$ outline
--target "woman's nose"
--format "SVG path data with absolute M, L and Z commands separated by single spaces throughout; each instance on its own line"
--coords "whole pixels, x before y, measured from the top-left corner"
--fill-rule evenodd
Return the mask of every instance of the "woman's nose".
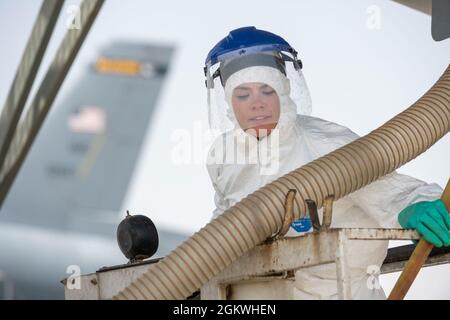
M 258 104 L 253 104 L 252 106 L 252 110 L 264 109 L 264 105 L 261 103 L 256 103 Z
M 265 105 L 263 101 L 259 95 L 256 95 L 252 102 L 251 106 L 252 110 L 262 109 L 266 106 Z

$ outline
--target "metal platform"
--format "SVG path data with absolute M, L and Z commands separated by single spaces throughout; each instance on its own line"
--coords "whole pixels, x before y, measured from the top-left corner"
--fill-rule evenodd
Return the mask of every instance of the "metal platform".
M 303 236 L 294 238 L 282 238 L 269 243 L 264 243 L 255 247 L 234 262 L 214 277 L 188 299 L 244 299 L 249 291 L 253 292 L 257 291 L 261 296 L 277 299 L 291 299 L 291 288 L 294 278 L 294 271 L 298 269 L 323 264 L 336 263 L 336 267 L 338 295 L 340 299 L 351 299 L 351 293 L 346 256 L 347 244 L 353 240 L 412 240 L 421 238 L 416 231 L 400 229 L 360 229 L 330 229 L 318 232 L 313 232 Z M 110 299 L 145 272 L 151 265 L 160 259 L 156 259 L 137 264 L 124 265 L 104 268 L 92 274 L 84 275 L 79 278 L 70 278 L 63 280 L 65 287 L 65 298 L 69 300 L 74 299 Z M 389 253 L 381 269 L 381 274 L 401 271 L 414 247 L 413 245 L 389 249 Z M 450 263 L 450 248 L 433 250 L 425 266 Z

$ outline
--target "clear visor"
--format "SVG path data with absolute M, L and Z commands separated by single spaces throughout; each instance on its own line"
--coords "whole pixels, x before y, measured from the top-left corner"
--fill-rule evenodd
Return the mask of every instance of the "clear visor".
M 305 79 L 301 70 L 301 64 L 291 53 L 263 52 L 264 56 L 254 58 L 249 56 L 243 59 L 239 57 L 234 60 L 218 58 L 219 62 L 214 65 L 205 68 L 207 95 L 208 117 L 210 128 L 216 132 L 222 133 L 242 127 L 243 123 L 239 121 L 239 114 L 235 114 L 230 94 L 234 92 L 234 102 L 238 96 L 245 96 L 245 91 L 239 90 L 241 86 L 250 87 L 249 94 L 256 99 L 258 92 L 263 100 L 270 91 L 269 87 L 275 90 L 280 102 L 280 119 L 289 108 L 292 115 L 292 108 L 296 108 L 296 114 L 310 115 L 312 110 L 310 94 Z

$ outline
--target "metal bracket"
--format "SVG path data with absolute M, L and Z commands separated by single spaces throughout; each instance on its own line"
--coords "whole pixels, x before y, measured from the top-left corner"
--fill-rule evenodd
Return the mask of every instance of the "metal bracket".
M 317 232 L 328 230 L 331 224 L 332 218 L 332 210 L 334 198 L 334 195 L 329 195 L 324 199 L 323 208 L 323 221 L 321 225 L 320 220 L 318 214 L 316 202 L 310 199 L 305 200 L 308 208 L 314 231 Z M 286 195 L 285 202 L 285 212 L 282 226 L 281 227 L 276 234 L 269 238 L 263 243 L 269 243 L 281 238 L 283 238 L 288 231 L 290 226 L 293 221 L 294 217 L 293 211 L 294 205 L 294 201 L 296 193 L 296 189 L 290 189 Z
M 332 218 L 332 210 L 334 198 L 334 195 L 330 195 L 324 199 L 323 208 L 323 218 L 322 225 L 320 222 L 316 202 L 310 199 L 305 200 L 307 204 L 312 225 L 315 232 L 319 232 L 321 231 L 328 230 L 331 224 Z
M 294 189 L 290 189 L 287 194 L 285 200 L 285 212 L 282 226 L 274 236 L 268 238 L 265 242 L 265 243 L 269 243 L 283 237 L 288 232 L 290 225 L 292 222 L 294 218 L 293 211 L 295 195 L 296 195 L 296 190 Z

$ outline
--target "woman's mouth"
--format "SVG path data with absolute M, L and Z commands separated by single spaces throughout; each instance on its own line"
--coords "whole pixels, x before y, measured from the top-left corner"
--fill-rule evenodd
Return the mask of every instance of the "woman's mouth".
M 253 121 L 263 121 L 271 118 L 271 116 L 258 116 L 256 117 L 251 118 L 248 120 Z

